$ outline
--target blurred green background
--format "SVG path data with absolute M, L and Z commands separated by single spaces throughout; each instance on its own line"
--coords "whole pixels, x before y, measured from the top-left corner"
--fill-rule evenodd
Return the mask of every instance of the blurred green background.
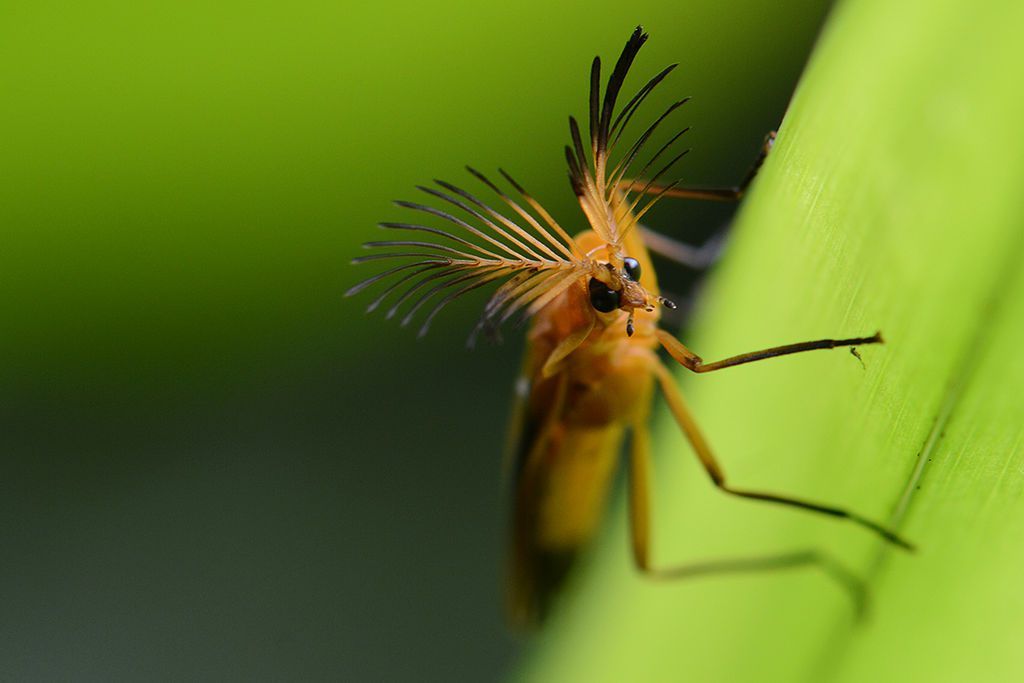
M 0 123 L 5 134 L 0 160 L 0 437 L 3 449 L 0 661 L 5 679 L 135 679 L 495 680 L 514 662 L 518 644 L 504 631 L 500 602 L 504 530 L 500 459 L 510 392 L 521 348 L 513 332 L 504 346 L 462 349 L 477 309 L 452 306 L 423 341 L 340 294 L 369 272 L 347 265 L 379 221 L 404 217 L 388 200 L 415 197 L 414 185 L 440 176 L 472 187 L 462 165 L 508 169 L 571 228 L 584 227 L 565 178 L 566 115 L 584 113 L 588 65 L 595 53 L 611 62 L 636 23 L 652 32 L 628 90 L 669 62 L 682 64 L 648 108 L 648 115 L 682 94 L 695 96 L 680 118 L 693 126 L 683 173 L 689 182 L 726 184 L 741 178 L 765 132 L 777 127 L 828 6 L 825 2 L 792 0 L 766 10 L 757 2 L 515 3 L 134 3 L 118 2 L 4 4 L 0 9 Z M 650 222 L 679 237 L 698 240 L 729 217 L 729 208 L 665 205 Z M 662 277 L 667 290 L 685 291 L 688 273 L 669 270 Z

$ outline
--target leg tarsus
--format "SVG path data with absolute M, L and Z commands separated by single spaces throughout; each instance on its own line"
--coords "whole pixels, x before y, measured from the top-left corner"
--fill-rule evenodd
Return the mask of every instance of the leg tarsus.
M 743 490 L 732 488 L 723 482 L 717 486 L 726 493 L 745 498 L 777 503 L 852 521 L 874 532 L 889 542 L 911 552 L 915 551 L 914 546 L 891 530 L 858 514 L 839 508 L 806 501 L 795 498 L 768 493 Z
M 781 571 L 812 567 L 819 569 L 830 579 L 836 582 L 850 598 L 858 620 L 866 616 L 869 605 L 869 594 L 865 581 L 830 555 L 813 549 L 799 551 L 726 558 L 696 562 L 665 568 L 639 568 L 647 578 L 658 581 L 671 581 L 727 574 Z
M 720 232 L 707 239 L 703 244 L 698 247 L 683 243 L 640 225 L 639 228 L 645 244 L 652 252 L 685 266 L 697 270 L 704 270 L 716 261 L 722 252 L 725 241 L 724 232 Z
M 646 194 L 661 194 L 666 197 L 724 202 L 737 201 L 741 199 L 758 173 L 773 145 L 776 137 L 776 131 L 771 131 L 766 135 L 758 154 L 743 180 L 738 186 L 728 187 L 670 187 L 656 183 L 652 184 L 639 180 L 624 180 L 619 183 L 619 189 L 628 192 L 640 192 Z
M 656 331 L 657 339 L 671 356 L 679 363 L 695 373 L 704 373 L 775 357 L 815 350 L 885 343 L 880 331 L 869 337 L 864 337 L 841 339 L 823 339 L 784 345 L 737 355 L 718 361 L 707 363 L 699 356 L 691 351 L 671 334 L 661 329 Z

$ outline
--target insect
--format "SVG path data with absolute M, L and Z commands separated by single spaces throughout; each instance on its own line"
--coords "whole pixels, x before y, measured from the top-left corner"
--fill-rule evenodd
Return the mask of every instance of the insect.
M 650 561 L 648 420 L 657 388 L 716 488 L 730 495 L 798 508 L 848 520 L 907 550 L 911 545 L 890 530 L 851 511 L 792 497 L 731 487 L 658 352 L 663 348 L 671 359 L 694 373 L 712 372 L 755 361 L 806 351 L 882 343 L 881 335 L 794 343 L 707 362 L 659 326 L 661 307 L 676 307 L 660 295 L 648 248 L 665 252 L 666 239 L 642 227 L 639 220 L 663 197 L 718 200 L 739 199 L 770 146 L 770 137 L 748 178 L 737 188 L 690 188 L 661 180 L 687 152 L 675 149 L 686 128 L 672 135 L 640 166 L 640 159 L 653 135 L 687 100 L 674 102 L 620 152 L 624 132 L 647 97 L 675 69 L 673 64 L 651 77 L 623 107 L 617 107 L 626 76 L 647 35 L 639 26 L 627 41 L 602 90 L 600 58 L 593 59 L 590 75 L 588 140 L 575 119 L 570 117 L 571 145 L 566 147 L 570 183 L 591 229 L 572 237 L 510 174 L 500 171 L 511 193 L 474 168 L 468 171 L 499 200 L 500 211 L 458 186 L 442 181 L 418 188 L 433 199 L 431 204 L 401 201 L 395 203 L 431 220 L 423 222 L 385 222 L 380 227 L 405 233 L 401 239 L 366 243 L 373 253 L 354 259 L 354 263 L 383 262 L 389 267 L 349 289 L 350 296 L 379 283 L 386 284 L 368 306 L 371 311 L 388 302 L 387 318 L 402 313 L 403 326 L 423 311 L 422 336 L 443 307 L 481 286 L 496 285 L 470 338 L 493 331 L 512 317 L 531 320 L 515 418 L 519 436 L 512 465 L 514 480 L 508 607 L 513 623 L 532 624 L 542 620 L 575 559 L 596 531 L 627 432 L 631 437 L 627 462 L 632 557 L 640 571 L 653 575 L 672 573 Z

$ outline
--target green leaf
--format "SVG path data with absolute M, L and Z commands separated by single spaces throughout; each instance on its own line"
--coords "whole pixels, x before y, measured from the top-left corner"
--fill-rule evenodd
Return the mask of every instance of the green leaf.
M 655 429 L 654 552 L 657 565 L 817 548 L 865 582 L 870 600 L 862 616 L 840 583 L 812 567 L 657 583 L 641 578 L 630 566 L 623 504 L 614 511 L 614 525 L 564 608 L 538 638 L 524 681 L 1021 680 L 1024 671 L 1024 362 L 1024 77 L 1024 3 L 849 0 L 838 6 L 815 53 L 690 334 L 683 341 L 707 360 L 803 339 L 884 333 L 886 345 L 859 348 L 864 366 L 846 350 L 818 351 L 679 380 L 733 485 L 796 495 L 846 507 L 896 527 L 920 549 L 916 554 L 901 552 L 849 523 L 723 495 L 712 488 L 674 424 L 662 410 Z

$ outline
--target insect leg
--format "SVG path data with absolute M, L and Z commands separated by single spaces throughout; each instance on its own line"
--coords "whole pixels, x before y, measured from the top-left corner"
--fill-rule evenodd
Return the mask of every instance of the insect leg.
M 858 514 L 840 508 L 771 493 L 734 488 L 727 484 L 724 473 L 718 464 L 708 444 L 699 429 L 674 382 L 671 372 L 661 362 L 651 364 L 672 414 L 692 446 L 715 486 L 727 493 L 740 497 L 785 505 L 848 520 L 873 532 L 885 540 L 907 550 L 913 550 L 913 546 L 894 532 Z
M 632 552 L 636 567 L 647 577 L 657 580 L 676 580 L 731 573 L 746 573 L 814 567 L 821 570 L 849 595 L 858 615 L 863 615 L 866 608 L 867 592 L 863 580 L 829 555 L 813 549 L 695 561 L 663 567 L 653 567 L 650 548 L 650 501 L 649 488 L 651 464 L 648 429 L 645 420 L 636 422 L 632 428 L 632 442 L 630 451 L 628 493 Z
M 631 541 L 634 561 L 638 569 L 645 573 L 655 573 L 650 564 L 650 530 L 649 519 L 650 499 L 649 492 L 650 470 L 649 431 L 645 420 L 634 425 L 631 435 L 630 457 L 628 466 L 629 478 L 628 494 Z
M 712 236 L 700 246 L 692 246 L 661 234 L 642 225 L 638 225 L 645 245 L 651 251 L 677 263 L 696 270 L 704 270 L 714 263 L 721 254 L 724 243 L 724 234 L 720 233 Z
M 675 360 L 688 369 L 696 373 L 703 373 L 774 357 L 821 349 L 832 349 L 838 347 L 852 347 L 869 344 L 883 343 L 881 332 L 876 332 L 872 337 L 865 337 L 841 339 L 823 339 L 784 345 L 738 355 L 706 364 L 701 357 L 694 353 L 668 332 L 658 329 L 656 333 L 657 339 Z
M 691 188 L 675 186 L 669 187 L 662 184 L 638 180 L 623 180 L 618 187 L 625 192 L 633 192 L 679 198 L 718 201 L 737 201 L 742 198 L 750 184 L 756 176 L 774 143 L 776 133 L 772 131 L 766 137 L 754 162 L 740 185 L 728 188 Z M 714 263 L 721 254 L 725 240 L 725 230 L 720 231 L 698 247 L 686 244 L 660 234 L 642 225 L 638 225 L 645 244 L 651 251 L 685 266 L 698 270 L 706 269 Z
M 585 309 L 586 323 L 564 338 L 552 351 L 542 367 L 541 374 L 543 378 L 550 378 L 559 371 L 561 362 L 584 342 L 593 329 L 596 319 L 592 309 L 588 307 Z
M 740 200 L 757 174 L 775 141 L 776 132 L 772 131 L 767 134 L 764 141 L 754 162 L 744 178 L 739 185 L 731 187 L 669 187 L 656 183 L 649 183 L 643 180 L 623 180 L 619 185 L 620 189 L 627 192 L 640 192 L 646 194 L 664 194 L 661 196 L 685 199 L 716 201 L 724 202 Z

